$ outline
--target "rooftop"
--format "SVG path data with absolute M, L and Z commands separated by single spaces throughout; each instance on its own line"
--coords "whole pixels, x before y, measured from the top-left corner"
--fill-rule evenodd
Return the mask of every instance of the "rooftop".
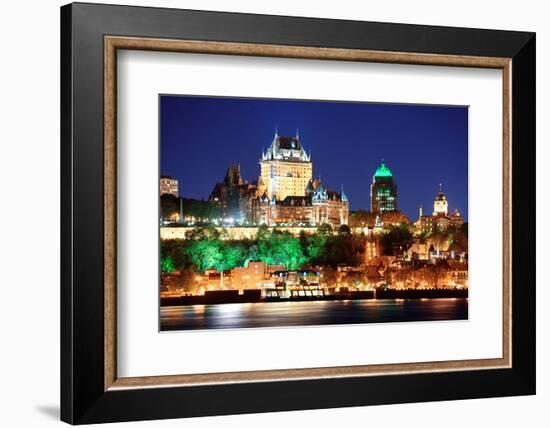
M 386 166 L 384 162 L 383 161 L 376 171 L 374 175 L 375 178 L 382 177 L 392 177 L 392 173 L 390 169 Z
M 266 153 L 262 153 L 262 160 L 284 160 L 304 162 L 311 162 L 310 156 L 307 155 L 305 151 L 298 135 L 294 136 L 281 136 L 276 133 L 272 142 Z
M 442 191 L 440 191 L 436 197 L 436 201 L 446 201 L 446 198 Z
M 301 148 L 302 147 L 298 137 L 277 136 L 276 139 L 278 146 L 279 149 L 290 150 L 300 150 Z

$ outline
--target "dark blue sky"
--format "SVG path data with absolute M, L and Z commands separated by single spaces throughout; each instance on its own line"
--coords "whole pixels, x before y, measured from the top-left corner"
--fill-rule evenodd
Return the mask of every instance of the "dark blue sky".
M 391 170 L 398 187 L 398 207 L 413 220 L 417 219 L 419 205 L 423 205 L 425 214 L 431 211 L 441 181 L 451 211 L 457 208 L 467 219 L 468 133 L 468 107 L 459 107 L 363 103 L 305 101 L 264 99 L 170 96 L 162 95 L 160 99 L 160 136 L 161 174 L 179 178 L 180 194 L 185 197 L 207 198 L 215 183 L 222 180 L 229 164 L 240 163 L 242 176 L 250 181 L 257 179 L 260 171 L 258 162 L 262 152 L 271 144 L 276 126 L 280 135 L 295 135 L 297 127 L 303 145 L 312 155 L 314 177 L 320 175 L 324 183 L 332 190 L 339 191 L 342 184 L 350 202 L 351 210 L 370 209 L 369 193 L 372 176 L 382 159 Z

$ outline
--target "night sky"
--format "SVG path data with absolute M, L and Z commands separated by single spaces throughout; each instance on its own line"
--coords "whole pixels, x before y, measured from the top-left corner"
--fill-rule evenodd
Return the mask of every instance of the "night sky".
M 160 99 L 160 173 L 179 179 L 180 196 L 207 199 L 215 183 L 222 180 L 229 164 L 240 163 L 242 177 L 250 181 L 258 179 L 260 171 L 258 162 L 262 152 L 271 145 L 276 126 L 280 135 L 295 135 L 297 127 L 301 141 L 307 152 L 311 150 L 314 177 L 321 176 L 323 183 L 331 189 L 339 192 L 342 185 L 350 201 L 350 210 L 364 209 L 370 211 L 370 187 L 372 176 L 382 159 L 391 170 L 398 187 L 398 208 L 414 221 L 418 215 L 418 206 L 423 205 L 425 214 L 431 213 L 434 199 L 442 182 L 451 213 L 456 207 L 467 220 L 468 156 L 468 109 L 464 107 L 338 102 L 299 101 L 291 100 L 174 96 L 162 95 Z

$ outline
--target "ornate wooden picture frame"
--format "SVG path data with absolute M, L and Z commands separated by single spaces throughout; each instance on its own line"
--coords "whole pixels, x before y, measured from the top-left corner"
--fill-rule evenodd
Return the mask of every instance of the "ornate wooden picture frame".
M 61 147 L 62 233 L 61 354 L 62 420 L 74 424 L 291 410 L 528 394 L 535 393 L 535 77 L 535 35 L 531 33 L 360 22 L 71 3 L 61 9 Z M 235 372 L 141 377 L 118 377 L 116 364 L 117 344 L 116 274 L 117 170 L 116 129 L 117 49 L 309 59 L 488 68 L 502 70 L 503 180 L 503 287 L 502 358 L 413 363 Z

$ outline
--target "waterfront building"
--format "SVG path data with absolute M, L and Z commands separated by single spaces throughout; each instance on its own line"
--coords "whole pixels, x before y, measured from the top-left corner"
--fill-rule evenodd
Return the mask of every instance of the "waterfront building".
M 448 202 L 446 197 L 442 191 L 441 184 L 440 185 L 440 190 L 434 201 L 434 207 L 432 215 L 423 215 L 422 205 L 419 209 L 419 217 L 415 224 L 416 228 L 419 233 L 431 233 L 435 231 L 443 231 L 451 227 L 459 228 L 464 224 L 464 220 L 462 216 L 455 207 L 453 213 L 449 214 L 448 207 Z
M 271 274 L 276 271 L 286 270 L 286 266 L 282 264 L 277 264 L 279 265 L 267 265 L 266 272 L 267 274 Z
M 371 211 L 374 213 L 378 213 L 393 212 L 397 211 L 397 186 L 395 183 L 391 170 L 382 162 L 375 172 L 373 178 L 370 190 L 371 204 Z
M 325 290 L 320 284 L 320 272 L 315 270 L 305 269 L 300 270 L 284 270 L 276 271 L 271 274 L 272 286 L 263 290 L 264 296 L 269 297 L 287 298 L 300 297 L 323 297 L 325 294 Z
M 177 198 L 179 197 L 179 185 L 178 180 L 173 178 L 169 176 L 161 176 L 160 181 L 160 196 L 167 195 L 171 195 Z
M 225 290 L 233 288 L 232 281 L 232 272 L 229 270 L 222 271 L 210 270 L 205 272 L 206 286 L 206 290 Z
M 295 270 L 291 271 L 286 269 L 284 265 L 269 265 L 261 261 L 251 261 L 244 267 L 237 267 L 229 271 L 218 272 L 217 270 L 211 269 L 205 271 L 203 276 L 204 280 L 199 282 L 205 285 L 204 289 L 208 291 L 227 290 L 238 290 L 239 294 L 243 294 L 244 290 L 262 290 L 263 296 L 280 297 L 307 296 L 324 295 L 319 283 L 320 275 L 318 271 L 309 269 Z
M 305 196 L 306 187 L 312 176 L 312 166 L 311 157 L 305 151 L 297 132 L 296 136 L 279 136 L 276 131 L 275 135 L 271 144 L 266 152 L 262 154 L 260 161 L 260 179 L 258 179 L 260 195 L 265 193 L 270 200 L 274 198 L 280 201 L 284 200 L 288 196 Z
M 266 282 L 267 268 L 266 264 L 264 262 L 258 261 L 256 262 L 249 262 L 246 267 L 239 267 L 232 269 L 232 284 L 234 289 L 238 289 L 241 292 L 247 289 L 258 289 Z

